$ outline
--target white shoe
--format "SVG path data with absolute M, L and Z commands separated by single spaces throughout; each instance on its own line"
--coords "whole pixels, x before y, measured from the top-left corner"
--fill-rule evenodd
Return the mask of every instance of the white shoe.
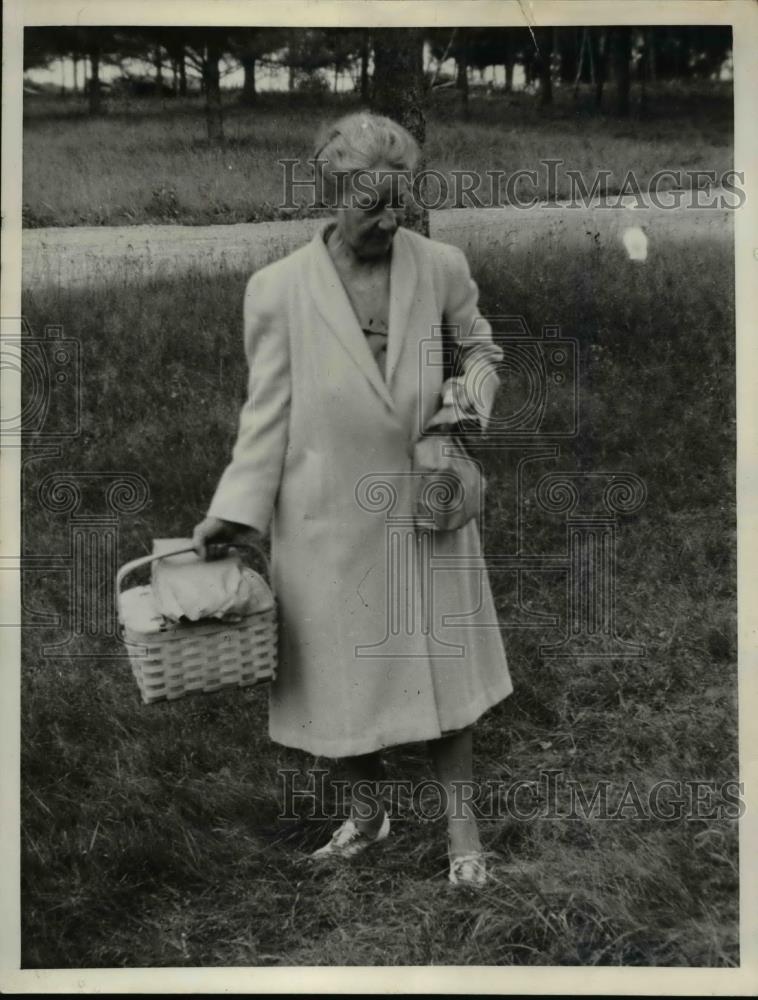
M 475 887 L 482 887 L 488 879 L 484 854 L 480 852 L 474 852 L 452 858 L 450 863 L 449 880 L 452 885 L 463 885 Z
M 387 838 L 390 831 L 390 822 L 389 817 L 385 811 L 383 822 L 376 835 L 372 837 L 360 830 L 351 818 L 347 819 L 335 832 L 328 843 L 311 854 L 311 858 L 319 860 L 332 857 L 341 859 L 352 858 L 371 846 Z

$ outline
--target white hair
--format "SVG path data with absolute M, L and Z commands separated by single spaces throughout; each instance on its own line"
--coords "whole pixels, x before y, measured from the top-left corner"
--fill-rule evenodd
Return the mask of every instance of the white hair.
M 323 175 L 329 186 L 334 186 L 339 175 L 345 177 L 359 170 L 370 170 L 382 166 L 410 172 L 417 166 L 421 155 L 419 145 L 409 131 L 390 118 L 368 112 L 358 112 L 343 117 L 330 126 L 321 130 L 316 142 L 314 160 L 323 162 Z

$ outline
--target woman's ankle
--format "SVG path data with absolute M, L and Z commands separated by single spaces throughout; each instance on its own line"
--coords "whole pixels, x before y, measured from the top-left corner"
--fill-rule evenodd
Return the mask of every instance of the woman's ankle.
M 368 836 L 374 836 L 378 833 L 384 821 L 385 815 L 385 809 L 383 803 L 377 803 L 375 809 L 367 810 L 363 804 L 359 813 L 353 804 L 350 815 L 357 828 Z
M 451 857 L 455 857 L 473 853 L 479 853 L 482 849 L 478 826 L 474 817 L 456 818 L 448 820 L 448 844 Z

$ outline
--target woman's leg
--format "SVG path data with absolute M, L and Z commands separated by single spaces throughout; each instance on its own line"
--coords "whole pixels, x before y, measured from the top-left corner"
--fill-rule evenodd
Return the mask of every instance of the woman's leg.
M 351 806 L 351 817 L 360 831 L 372 837 L 377 834 L 384 818 L 384 805 L 378 784 L 384 777 L 384 767 L 380 756 L 377 752 L 364 755 L 345 758 L 342 761 L 352 787 Z M 359 782 L 361 783 L 358 790 L 354 786 Z
M 445 789 L 446 797 L 450 852 L 452 857 L 482 851 L 476 820 L 470 802 L 473 798 L 473 769 L 472 732 L 470 728 L 429 742 L 429 747 L 438 780 Z

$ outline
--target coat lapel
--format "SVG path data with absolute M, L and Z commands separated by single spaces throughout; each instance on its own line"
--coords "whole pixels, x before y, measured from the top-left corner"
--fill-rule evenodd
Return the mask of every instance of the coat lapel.
M 394 375 L 404 346 L 409 339 L 409 317 L 414 298 L 417 291 L 417 273 L 415 257 L 407 231 L 401 227 L 397 232 L 393 241 L 390 277 L 389 329 L 385 377 L 387 385 L 392 388 Z
M 332 261 L 323 239 L 324 227 L 320 227 L 313 239 L 309 280 L 310 292 L 321 316 L 349 353 L 353 360 L 388 406 L 394 412 L 395 406 L 387 384 L 382 377 L 337 271 Z M 389 374 L 389 357 L 393 341 L 393 305 L 391 300 L 390 307 L 390 330 L 388 341 L 387 370 Z M 391 286 L 394 279 L 395 259 L 393 245 L 393 259 L 391 267 Z

